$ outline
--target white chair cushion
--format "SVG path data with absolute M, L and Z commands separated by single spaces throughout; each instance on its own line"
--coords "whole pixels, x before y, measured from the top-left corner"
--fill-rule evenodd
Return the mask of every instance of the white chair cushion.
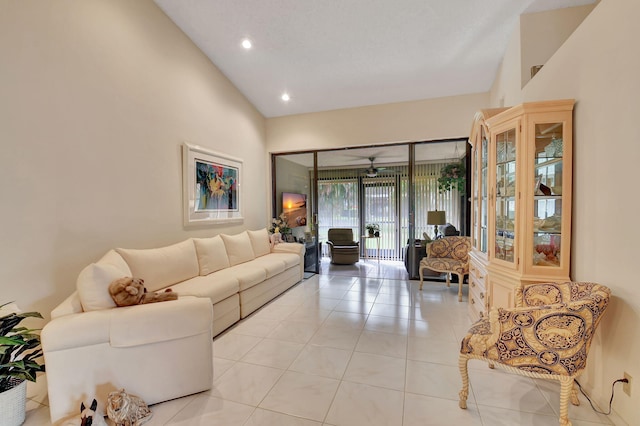
M 211 238 L 194 238 L 193 240 L 195 244 L 199 266 L 199 275 L 204 276 L 230 266 L 224 242 L 220 236 L 216 236 Z
M 251 242 L 255 257 L 263 256 L 270 253 L 271 249 L 270 241 L 268 232 L 266 228 L 262 228 L 264 229 L 254 231 L 248 230 L 247 232 L 251 241 Z
M 189 239 L 179 243 L 165 247 L 150 249 L 126 249 L 118 248 L 117 252 L 123 257 L 129 266 L 134 277 L 143 279 L 145 287 L 150 291 L 156 291 L 199 275 L 199 268 L 198 259 L 193 241 Z
M 248 233 L 245 231 L 235 235 L 220 234 L 224 242 L 230 265 L 233 266 L 253 260 L 255 256 Z

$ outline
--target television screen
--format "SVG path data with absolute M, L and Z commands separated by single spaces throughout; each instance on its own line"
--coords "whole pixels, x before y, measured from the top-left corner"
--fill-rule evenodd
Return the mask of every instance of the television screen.
M 305 194 L 282 192 L 283 212 L 287 218 L 288 225 L 292 228 L 302 226 L 306 226 L 307 216 L 307 208 L 306 203 L 307 195 Z

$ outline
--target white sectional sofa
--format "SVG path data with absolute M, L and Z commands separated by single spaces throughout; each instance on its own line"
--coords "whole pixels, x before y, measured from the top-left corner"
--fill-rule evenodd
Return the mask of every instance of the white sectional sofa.
M 54 422 L 78 410 L 81 401 L 90 401 L 95 396 L 103 406 L 110 391 L 123 387 L 151 404 L 210 389 L 212 379 L 212 364 L 211 341 L 213 337 L 260 307 L 301 280 L 304 275 L 304 244 L 284 243 L 271 247 L 267 229 L 231 235 L 221 235 L 209 238 L 192 238 L 170 246 L 151 249 L 112 249 L 97 262 L 87 266 L 78 277 L 76 291 L 51 312 L 52 319 L 44 328 L 41 334 L 46 366 L 51 417 Z M 161 291 L 169 287 L 179 295 L 179 300 L 116 309 L 107 288 L 113 280 L 126 276 L 142 278 L 148 291 Z

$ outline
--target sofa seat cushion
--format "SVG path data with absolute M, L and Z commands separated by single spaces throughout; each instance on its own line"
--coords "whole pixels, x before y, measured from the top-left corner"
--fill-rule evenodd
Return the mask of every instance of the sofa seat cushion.
M 199 275 L 198 259 L 193 241 L 189 239 L 179 243 L 159 248 L 147 249 L 117 249 L 118 253 L 122 256 L 129 266 L 134 277 L 143 279 L 146 288 L 150 291 L 156 291 Z
M 229 259 L 227 255 L 225 246 L 222 239 L 219 235 L 211 238 L 193 238 L 198 258 L 199 268 L 199 275 L 204 276 L 230 266 Z
M 458 260 L 451 258 L 439 258 L 435 257 L 433 258 L 423 258 L 421 261 L 421 267 L 425 267 L 432 270 L 439 272 L 453 272 L 457 274 L 464 274 L 468 273 L 468 262 Z
M 206 276 L 198 276 L 172 286 L 171 288 L 181 296 L 186 295 L 201 297 L 206 297 L 210 299 L 212 304 L 217 303 L 239 292 L 239 283 L 237 279 L 231 275 L 220 273 L 213 273 Z
M 224 275 L 234 277 L 239 282 L 239 291 L 243 291 L 266 280 L 266 270 L 262 267 L 258 265 L 254 265 L 250 262 L 238 265 L 216 272 L 215 275 Z
M 271 254 L 264 256 L 260 258 L 256 259 L 257 260 L 272 262 L 279 261 L 283 262 L 286 269 L 299 265 L 301 261 L 300 255 L 293 253 L 271 253 Z
M 357 253 L 359 252 L 359 248 L 358 246 L 350 245 L 343 245 L 336 243 L 331 247 L 335 250 L 339 250 L 340 252 Z
M 230 265 L 233 266 L 253 260 L 255 256 L 251 242 L 248 233 L 245 231 L 239 234 L 233 235 L 220 234 L 221 237 L 224 242 Z
M 261 267 L 265 269 L 267 279 L 279 274 L 283 272 L 286 268 L 284 261 L 276 258 L 269 258 L 269 256 L 263 256 L 258 258 L 257 258 L 249 263 L 253 266 L 257 266 Z

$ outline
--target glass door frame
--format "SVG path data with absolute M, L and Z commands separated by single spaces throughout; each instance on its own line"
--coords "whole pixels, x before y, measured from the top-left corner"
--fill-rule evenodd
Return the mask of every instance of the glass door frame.
M 286 157 L 287 155 L 308 154 L 313 155 L 313 175 L 309 182 L 310 190 L 307 199 L 307 209 L 311 206 L 310 210 L 307 214 L 310 218 L 310 224 L 312 228 L 311 233 L 313 240 L 313 246 L 316 254 L 315 259 L 315 264 L 309 268 L 305 267 L 303 271 L 319 274 L 320 268 L 321 252 L 320 252 L 317 221 L 318 213 L 318 208 L 317 204 L 318 194 L 317 184 L 318 178 L 317 151 L 304 151 L 300 152 L 271 153 L 271 157 L 271 213 L 271 217 L 277 217 L 280 210 L 278 203 L 277 178 L 277 157 Z M 307 247 L 308 242 L 305 241 L 305 247 Z
M 521 236 L 520 225 L 518 218 L 518 212 L 521 207 L 521 202 L 519 194 L 520 190 L 518 182 L 518 176 L 522 173 L 521 146 L 521 119 L 518 118 L 504 123 L 498 127 L 493 128 L 491 132 L 491 140 L 489 146 L 489 171 L 493 171 L 488 178 L 489 189 L 488 218 L 489 222 L 488 249 L 490 260 L 495 262 L 509 269 L 515 270 L 519 269 L 519 243 Z M 498 228 L 496 215 L 498 186 L 497 175 L 497 160 L 498 156 L 497 137 L 510 131 L 514 131 L 516 152 L 514 162 L 515 166 L 514 183 L 514 220 L 513 227 L 514 237 L 512 242 L 513 256 L 513 261 L 503 260 L 496 256 L 496 244 Z

